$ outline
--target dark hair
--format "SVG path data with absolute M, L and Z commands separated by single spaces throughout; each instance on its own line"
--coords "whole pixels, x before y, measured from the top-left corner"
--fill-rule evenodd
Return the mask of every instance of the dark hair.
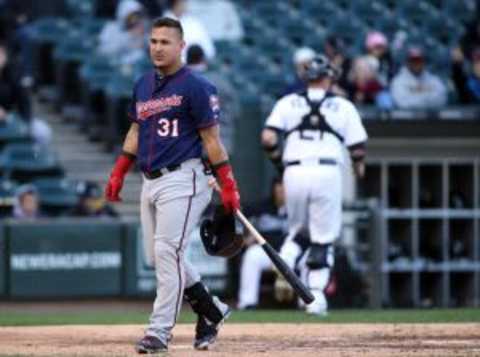
M 182 26 L 180 22 L 172 18 L 166 17 L 162 17 L 154 20 L 152 24 L 152 28 L 158 28 L 165 27 L 177 29 L 177 30 L 183 40 L 183 30 Z
M 186 61 L 188 65 L 193 65 L 198 64 L 204 62 L 205 58 L 205 54 L 202 48 L 198 45 L 193 45 L 188 48 L 186 57 Z

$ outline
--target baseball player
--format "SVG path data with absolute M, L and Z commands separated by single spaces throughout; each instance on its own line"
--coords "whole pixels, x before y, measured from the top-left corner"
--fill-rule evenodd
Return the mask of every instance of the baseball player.
M 123 152 L 116 161 L 106 188 L 106 196 L 111 201 L 118 201 L 124 178 L 135 160 L 143 174 L 143 182 L 141 198 L 141 220 L 147 261 L 155 266 L 157 289 L 153 310 L 145 335 L 136 345 L 137 353 L 153 353 L 165 351 L 178 315 L 184 296 L 198 316 L 194 345 L 195 349 L 206 349 L 214 342 L 219 328 L 230 312 L 230 308 L 208 292 L 194 268 L 184 258 L 188 238 L 210 200 L 212 193 L 208 176 L 201 162 L 202 146 L 208 157 L 221 189 L 221 199 L 226 211 L 231 212 L 239 208 L 239 193 L 226 152 L 219 138 L 218 124 L 220 112 L 216 88 L 201 76 L 193 73 L 181 63 L 181 54 L 184 47 L 183 30 L 179 22 L 169 18 L 161 18 L 153 21 L 149 48 L 151 60 L 155 68 L 141 77 L 134 87 L 132 104 L 129 112 L 132 122 L 123 145 Z
M 308 229 L 311 241 L 305 263 L 308 270 L 307 281 L 315 297 L 315 301 L 306 307 L 308 313 L 323 315 L 327 313 L 327 303 L 324 293 L 333 263 L 333 244 L 339 235 L 341 227 L 342 180 L 341 167 L 344 163 L 343 145 L 348 148 L 356 175 L 363 178 L 365 168 L 364 161 L 367 136 L 359 115 L 353 104 L 346 99 L 332 94 L 329 90 L 332 84 L 338 76 L 338 72 L 325 56 L 319 55 L 307 66 L 306 76 L 308 83 L 307 90 L 282 97 L 275 105 L 262 132 L 262 144 L 267 154 L 276 166 L 284 168 L 284 177 L 289 233 L 280 253 L 292 269 L 301 253 L 300 246 L 292 239 L 303 229 Z M 283 154 L 280 144 L 283 137 Z

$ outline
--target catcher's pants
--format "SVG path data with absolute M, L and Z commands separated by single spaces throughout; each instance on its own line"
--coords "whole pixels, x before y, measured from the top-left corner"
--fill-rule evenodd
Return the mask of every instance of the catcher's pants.
M 240 273 L 240 284 L 238 302 L 238 308 L 242 309 L 248 306 L 254 306 L 258 305 L 259 297 L 259 288 L 260 288 L 262 272 L 273 267 L 271 261 L 259 244 L 256 244 L 249 247 L 245 252 L 242 261 Z
M 342 214 L 342 193 L 341 188 L 342 184 L 341 167 L 337 165 L 320 165 L 315 161 L 308 163 L 286 167 L 284 181 L 286 196 L 286 201 L 289 229 L 289 234 L 279 253 L 289 266 L 293 269 L 297 260 L 302 252 L 298 244 L 293 241 L 297 233 L 303 230 L 308 230 L 312 243 L 328 244 L 333 243 L 340 234 Z M 304 277 L 315 296 L 315 300 L 310 307 L 311 313 L 321 313 L 327 308 L 326 301 L 323 291 L 327 285 L 331 268 L 325 268 L 304 273 Z
M 184 288 L 191 286 L 200 280 L 200 276 L 184 258 L 184 253 L 193 229 L 198 223 L 201 215 L 211 199 L 212 191 L 208 184 L 208 179 L 200 160 L 193 159 L 183 162 L 180 169 L 166 174 L 156 179 L 151 180 L 144 178 L 141 196 L 141 221 L 143 233 L 145 254 L 147 262 L 155 267 L 157 286 L 156 297 L 146 335 L 157 336 L 162 342 L 166 343 L 171 330 L 174 326 L 182 303 Z

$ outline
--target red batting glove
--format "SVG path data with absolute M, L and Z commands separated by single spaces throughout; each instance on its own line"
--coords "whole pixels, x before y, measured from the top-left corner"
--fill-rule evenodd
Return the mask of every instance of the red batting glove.
M 240 195 L 238 189 L 237 184 L 234 178 L 231 165 L 227 162 L 226 162 L 219 165 L 215 168 L 216 174 L 221 186 L 221 193 L 220 193 L 223 205 L 227 213 L 234 212 L 240 208 Z
M 115 202 L 122 201 L 119 195 L 123 185 L 124 178 L 133 164 L 135 160 L 135 156 L 131 154 L 126 153 L 122 153 L 118 158 L 111 173 L 109 180 L 105 189 L 105 196 L 108 201 Z

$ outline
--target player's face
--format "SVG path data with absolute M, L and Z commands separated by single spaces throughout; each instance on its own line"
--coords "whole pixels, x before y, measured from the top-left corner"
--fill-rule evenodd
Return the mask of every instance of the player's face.
M 164 27 L 153 28 L 151 34 L 149 47 L 151 60 L 156 68 L 166 68 L 175 64 L 180 61 L 182 51 L 185 45 L 178 31 L 174 28 Z

